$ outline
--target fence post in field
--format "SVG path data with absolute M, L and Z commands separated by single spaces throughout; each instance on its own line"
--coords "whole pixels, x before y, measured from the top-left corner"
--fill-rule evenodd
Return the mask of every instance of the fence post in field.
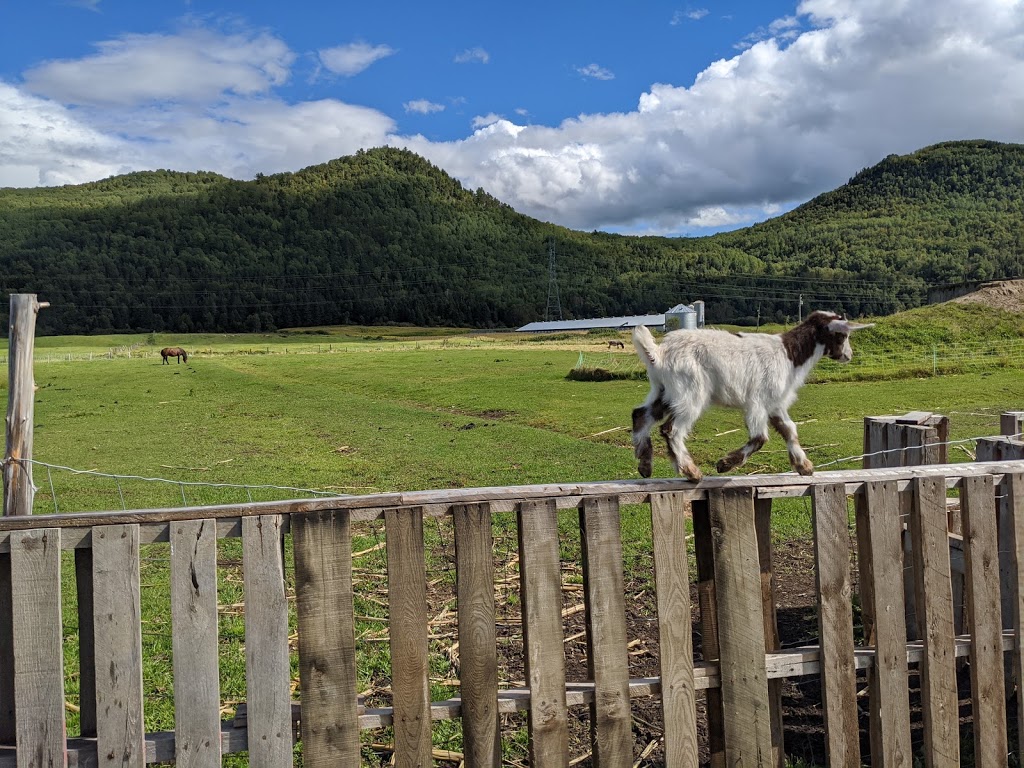
M 3 515 L 31 515 L 34 492 L 31 464 L 11 460 L 32 458 L 34 395 L 33 364 L 35 323 L 38 310 L 49 305 L 37 302 L 35 294 L 11 294 L 10 299 L 8 367 L 8 404 L 6 426 L 6 448 L 3 465 L 3 482 L 4 488 Z M 13 744 L 15 737 L 14 690 L 14 661 L 13 652 L 11 555 L 3 552 L 0 556 L 0 743 Z
M 1024 411 L 1008 411 L 1001 414 L 1000 419 L 1000 433 L 1001 435 L 1021 440 L 1024 432 Z
M 35 324 L 38 310 L 49 305 L 38 302 L 35 294 L 12 294 L 10 298 L 8 384 L 8 402 L 6 426 L 6 450 L 3 468 L 4 494 L 3 515 L 31 515 L 34 493 L 31 464 L 33 441 L 34 391 L 33 369 Z

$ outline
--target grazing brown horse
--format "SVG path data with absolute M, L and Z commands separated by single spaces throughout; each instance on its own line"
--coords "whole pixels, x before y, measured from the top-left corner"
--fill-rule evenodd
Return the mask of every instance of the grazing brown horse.
M 163 364 L 169 364 L 168 357 L 176 357 L 179 364 L 183 361 L 187 363 L 188 356 L 185 350 L 179 347 L 170 347 L 161 349 L 160 353 L 163 359 Z

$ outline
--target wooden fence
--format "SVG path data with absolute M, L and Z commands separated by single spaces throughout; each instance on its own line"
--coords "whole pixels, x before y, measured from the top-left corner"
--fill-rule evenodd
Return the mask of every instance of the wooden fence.
M 1009 748 L 1003 662 L 1010 658 L 1020 680 L 1024 558 L 1024 461 L 996 461 L 967 464 L 709 479 L 696 484 L 677 479 L 421 492 L 171 510 L 19 517 L 0 520 L 0 744 L 0 766 L 135 766 L 174 760 L 186 766 L 219 766 L 222 755 L 248 749 L 251 766 L 291 766 L 294 738 L 301 736 L 303 766 L 358 766 L 363 730 L 391 726 L 396 766 L 430 766 L 432 721 L 461 717 L 466 767 L 500 765 L 500 716 L 520 710 L 528 714 L 530 765 L 568 766 L 571 708 L 589 707 L 593 763 L 603 768 L 632 766 L 642 745 L 634 744 L 630 701 L 651 696 L 662 705 L 665 767 L 698 765 L 698 697 L 704 697 L 712 765 L 780 765 L 785 751 L 779 685 L 787 678 L 820 676 L 829 764 L 860 766 L 862 731 L 869 730 L 872 765 L 909 765 L 916 751 L 932 766 L 959 764 L 957 657 L 969 656 L 975 766 L 1005 765 Z M 814 646 L 780 650 L 775 624 L 769 521 L 775 499 L 811 497 L 820 641 Z M 385 527 L 393 707 L 372 710 L 359 705 L 353 581 L 352 525 L 382 518 Z M 140 546 L 169 543 L 175 713 L 173 732 L 146 734 L 140 606 Z M 461 697 L 430 701 L 424 521 L 451 517 L 454 531 Z M 624 505 L 649 505 L 661 675 L 629 677 L 620 511 Z M 246 701 L 232 720 L 222 721 L 218 684 L 217 537 L 241 537 L 245 596 Z M 494 514 L 512 512 L 517 519 L 526 687 L 499 688 L 496 649 Z M 560 542 L 565 510 L 578 510 L 586 613 L 587 681 L 567 683 L 560 592 Z M 62 639 L 62 552 L 73 552 L 80 640 L 81 737 L 66 739 Z M 968 634 L 954 635 L 946 503 L 948 491 L 960 494 Z M 904 609 L 902 507 L 908 509 L 921 640 L 908 643 Z M 291 696 L 284 543 L 293 547 L 301 702 Z M 851 562 L 857 538 L 860 576 L 870 581 L 873 644 L 858 639 Z M 923 743 L 912 744 L 908 667 L 917 666 L 922 683 Z M 858 671 L 870 675 L 872 714 L 865 719 L 858 713 Z M 693 660 L 691 586 L 698 597 L 702 661 Z M 850 496 L 862 501 L 861 530 L 852 536 Z M 1013 596 L 1007 625 L 1001 618 L 1000 579 Z M 690 583 L 689 552 L 696 556 L 697 584 Z M 997 551 L 1009 553 L 1001 570 Z

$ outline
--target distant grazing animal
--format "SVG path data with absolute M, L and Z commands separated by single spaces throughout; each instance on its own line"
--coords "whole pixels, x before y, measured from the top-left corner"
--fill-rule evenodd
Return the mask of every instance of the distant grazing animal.
M 163 359 L 163 364 L 168 364 L 169 362 L 168 357 L 176 357 L 179 364 L 183 361 L 187 363 L 188 356 L 185 350 L 179 347 L 171 347 L 167 348 L 163 348 L 160 352 Z
M 624 350 L 624 343 L 621 341 L 617 341 L 613 340 L 608 342 L 609 350 L 616 347 Z
M 718 461 L 715 468 L 722 473 L 740 466 L 767 442 L 769 424 L 786 440 L 791 466 L 802 475 L 813 474 L 813 466 L 798 442 L 797 429 L 788 412 L 808 374 L 824 355 L 844 363 L 853 358 L 848 334 L 873 324 L 854 324 L 831 312 L 816 311 L 800 324 L 782 334 L 738 333 L 710 329 L 670 331 L 659 346 L 646 326 L 635 327 L 632 341 L 647 371 L 651 389 L 646 401 L 632 412 L 632 439 L 641 476 L 652 476 L 652 448 L 650 432 L 655 423 L 665 419 L 660 429 L 675 471 L 697 481 L 703 476 L 683 443 L 697 420 L 711 403 L 743 409 L 750 440 Z

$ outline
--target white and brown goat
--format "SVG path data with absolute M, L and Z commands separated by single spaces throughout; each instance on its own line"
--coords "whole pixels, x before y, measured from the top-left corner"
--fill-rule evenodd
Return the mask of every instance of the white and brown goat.
M 813 473 L 813 467 L 799 443 L 796 426 L 787 412 L 808 375 L 823 355 L 844 363 L 853 358 L 848 334 L 871 325 L 852 323 L 831 312 L 816 311 L 800 324 L 782 334 L 736 333 L 711 329 L 670 331 L 659 345 L 646 327 L 638 325 L 633 332 L 633 343 L 648 373 L 651 389 L 646 401 L 632 412 L 632 437 L 640 475 L 651 477 L 653 448 L 649 434 L 654 424 L 665 419 L 660 429 L 676 472 L 698 481 L 702 475 L 684 443 L 696 421 L 711 403 L 743 409 L 750 440 L 718 461 L 717 470 L 722 473 L 740 466 L 767 442 L 769 424 L 786 440 L 792 467 L 803 476 Z

